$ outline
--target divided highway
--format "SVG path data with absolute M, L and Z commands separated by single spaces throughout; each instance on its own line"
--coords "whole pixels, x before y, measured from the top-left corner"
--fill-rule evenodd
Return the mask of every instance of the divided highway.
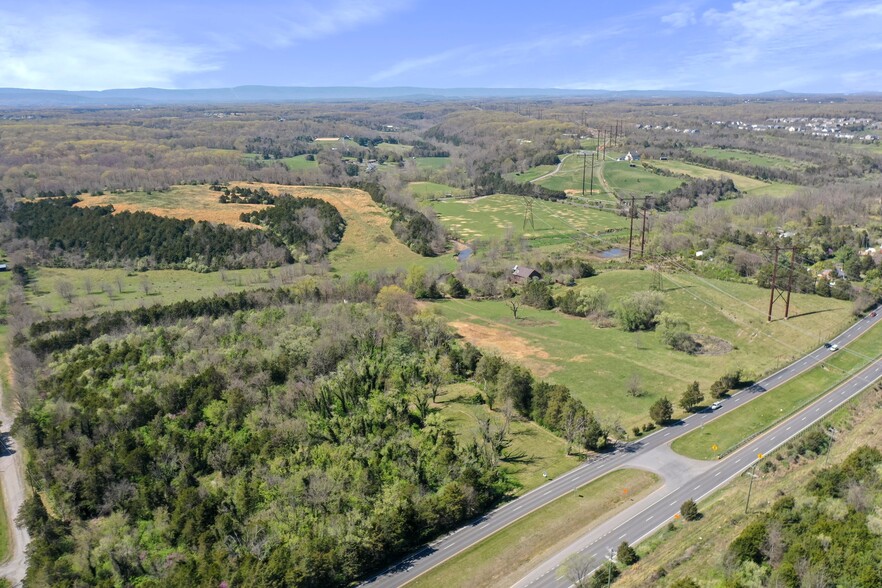
M 783 445 L 865 390 L 882 377 L 882 358 L 870 365 L 849 380 L 796 414 L 782 422 L 722 460 L 714 463 L 709 469 L 645 507 L 645 500 L 589 532 L 566 549 L 556 555 L 515 585 L 518 588 L 530 587 L 541 588 L 568 588 L 573 584 L 566 576 L 562 565 L 567 557 L 576 552 L 587 554 L 600 568 L 608 554 L 613 552 L 622 541 L 635 544 L 673 520 L 683 502 L 689 499 L 698 501 L 722 487 L 760 460 L 759 456 L 769 453 Z M 733 509 L 741 509 L 744 505 L 738 504 Z
M 652 434 L 597 457 L 536 489 L 500 507 L 426 546 L 402 561 L 364 582 L 363 586 L 374 588 L 388 588 L 401 586 L 522 517 L 583 485 L 612 471 L 635 463 L 646 454 L 730 411 L 823 362 L 834 352 L 829 348 L 822 346 L 724 401 L 718 410 L 696 413 L 673 426 L 664 428 Z M 750 462 L 745 462 L 745 455 L 755 454 L 755 441 L 722 461 L 709 472 L 703 474 L 687 488 L 678 488 L 664 500 L 649 507 L 658 509 L 647 515 L 653 517 L 642 526 L 637 523 L 604 540 L 617 544 L 624 539 L 633 543 L 646 534 L 645 528 L 656 529 L 660 524 L 651 525 L 651 521 L 669 520 L 686 498 L 698 498 L 717 488 L 749 466 Z M 882 313 L 861 319 L 830 342 L 842 348 L 882 320 Z M 547 570 L 540 571 L 538 576 L 530 576 L 537 586 L 563 585 L 551 571 L 561 563 L 555 559 Z M 775 428 L 761 439 L 765 439 L 786 424 L 795 429 L 792 434 L 787 430 L 789 436 L 794 436 L 818 420 L 791 421 L 804 415 L 805 410 Z M 579 542 L 578 552 L 586 545 L 594 552 L 606 554 L 606 544 L 586 536 L 587 543 Z M 882 363 L 876 362 L 842 387 L 859 385 L 862 376 L 871 377 L 873 369 L 882 369 Z M 840 388 L 822 398 L 818 403 L 841 398 Z M 638 506 L 645 507 L 646 499 L 612 520 L 618 520 Z M 857 387 L 848 398 L 863 390 L 869 383 Z M 722 467 L 734 468 L 724 475 Z M 665 508 L 675 508 L 669 515 Z M 846 348 L 836 353 L 848 353 Z M 765 447 L 764 452 L 774 447 Z

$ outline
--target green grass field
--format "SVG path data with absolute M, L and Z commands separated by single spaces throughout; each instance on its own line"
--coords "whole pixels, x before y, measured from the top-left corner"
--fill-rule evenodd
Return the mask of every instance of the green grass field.
M 535 229 L 528 224 L 524 229 L 524 215 L 525 205 L 522 197 L 509 195 L 495 195 L 475 199 L 432 202 L 431 206 L 439 215 L 444 225 L 462 239 L 485 238 L 499 238 L 510 232 L 514 235 L 524 235 L 535 246 L 540 247 L 568 243 L 585 233 L 592 234 L 611 229 L 621 229 L 627 227 L 627 219 L 612 213 L 571 205 L 531 199 Z
M 766 323 L 764 308 L 769 293 L 752 285 L 702 279 L 688 274 L 677 274 L 664 279 L 666 310 L 685 317 L 693 334 L 719 336 L 734 347 L 730 352 L 717 355 L 689 355 L 666 348 L 654 332 L 627 333 L 617 328 L 598 328 L 590 321 L 553 311 L 541 311 L 523 306 L 516 321 L 504 301 L 447 301 L 436 303 L 443 315 L 468 340 L 489 352 L 497 353 L 532 370 L 536 376 L 565 385 L 607 424 L 619 419 L 626 428 L 647 422 L 649 405 L 665 394 L 675 403 L 690 382 L 697 380 L 705 391 L 712 382 L 729 370 L 740 368 L 757 375 L 781 365 L 816 345 L 820 337 L 826 338 L 842 329 L 851 319 L 851 303 L 813 296 L 793 295 L 791 319 Z M 595 285 L 606 290 L 612 301 L 629 292 L 651 289 L 652 271 L 616 270 L 580 281 L 580 286 Z M 634 375 L 639 377 L 646 396 L 635 398 L 627 393 L 628 381 Z
M 678 178 L 663 176 L 652 172 L 646 169 L 638 162 L 635 167 L 631 167 L 628 161 L 604 161 L 602 169 L 602 173 L 610 188 L 617 192 L 624 192 L 628 194 L 659 194 L 678 187 L 682 184 L 683 180 Z M 623 198 L 627 194 L 618 194 Z
M 395 143 L 389 143 L 383 142 L 376 145 L 378 151 L 397 154 L 401 155 L 405 155 L 413 149 L 412 145 L 399 144 Z
M 523 172 L 514 172 L 506 174 L 503 177 L 508 180 L 523 183 L 530 182 L 539 177 L 555 170 L 557 166 L 555 165 L 541 165 L 539 166 L 533 167 Z
M 831 355 L 825 363 L 787 382 L 773 391 L 763 395 L 738 410 L 722 416 L 702 428 L 677 439 L 671 447 L 679 453 L 697 459 L 715 459 L 718 454 L 726 453 L 737 446 L 745 439 L 767 429 L 779 420 L 791 414 L 828 390 L 838 385 L 851 375 L 859 371 L 877 357 L 882 349 L 882 329 L 876 327 L 863 335 L 847 347 Z M 716 452 L 711 449 L 712 444 L 719 446 Z
M 595 160 L 594 192 L 591 196 L 591 160 L 589 152 L 586 158 L 576 154 L 567 157 L 563 163 L 559 172 L 536 183 L 547 189 L 581 193 L 583 176 L 583 164 L 585 168 L 585 185 L 586 195 L 596 198 L 606 196 L 598 177 L 600 165 L 599 160 Z
M 511 586 L 537 565 L 578 538 L 590 526 L 602 522 L 648 494 L 660 484 L 655 474 L 637 470 L 617 470 L 558 499 L 548 505 L 529 514 L 469 549 L 439 565 L 406 585 L 411 588 L 446 586 L 453 587 L 478 586 L 500 588 Z
M 739 191 L 752 196 L 756 195 L 773 196 L 788 196 L 797 190 L 800 186 L 779 182 L 767 182 L 741 175 L 678 161 L 666 161 L 652 160 L 651 166 L 669 170 L 673 172 L 687 175 L 691 177 L 716 179 L 721 178 L 732 179 Z
M 307 159 L 307 154 L 285 158 L 277 160 L 281 162 L 291 171 L 307 169 L 313 169 L 318 168 L 318 164 L 313 157 L 312 161 Z
M 466 194 L 466 191 L 449 185 L 432 182 L 421 181 L 419 182 L 409 182 L 408 189 L 413 196 L 418 199 L 427 198 L 434 198 L 445 197 L 446 195 L 461 196 Z
M 710 157 L 721 160 L 730 160 L 739 161 L 755 165 L 773 168 L 780 168 L 792 170 L 798 170 L 806 167 L 803 163 L 798 161 L 777 155 L 756 153 L 734 149 L 730 149 L 703 147 L 694 147 L 689 149 L 694 153 L 706 157 Z
M 451 157 L 415 157 L 413 160 L 418 168 L 429 170 L 442 169 L 450 165 L 451 161 Z
M 551 478 L 556 477 L 578 465 L 583 460 L 573 455 L 566 455 L 566 446 L 563 440 L 531 421 L 515 420 L 510 423 L 511 446 L 506 450 L 511 458 L 502 460 L 502 467 L 519 486 L 514 495 L 520 495 L 544 483 L 543 471 Z M 446 423 L 453 428 L 461 442 L 467 442 L 478 434 L 478 421 L 490 419 L 494 426 L 501 426 L 504 420 L 502 414 L 491 410 L 485 405 L 468 402 L 479 391 L 469 383 L 449 385 L 437 401 L 442 407 L 440 414 Z

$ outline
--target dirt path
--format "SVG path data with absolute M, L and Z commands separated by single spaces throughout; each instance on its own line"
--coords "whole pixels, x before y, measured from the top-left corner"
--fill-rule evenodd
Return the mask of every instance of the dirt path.
M 561 168 L 564 163 L 566 159 L 577 154 L 571 153 L 562 157 L 554 170 L 534 179 L 529 182 L 534 183 L 536 182 L 552 176 L 560 172 Z
M 3 489 L 4 508 L 10 520 L 8 524 L 10 532 L 9 543 L 9 558 L 0 567 L 0 576 L 11 581 L 14 587 L 21 586 L 26 570 L 25 548 L 31 539 L 25 527 L 19 527 L 13 522 L 26 496 L 24 484 L 23 466 L 21 454 L 17 447 L 14 439 L 8 435 L 14 417 L 7 414 L 0 405 L 0 419 L 2 423 L 1 431 L 5 445 L 0 450 L 0 483 Z M 0 399 L 4 393 L 2 382 L 0 382 Z

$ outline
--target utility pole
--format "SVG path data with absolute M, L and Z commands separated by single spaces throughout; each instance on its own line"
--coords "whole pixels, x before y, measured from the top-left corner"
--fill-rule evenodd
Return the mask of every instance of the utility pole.
M 591 169 L 590 190 L 591 195 L 593 196 L 594 171 L 595 156 L 594 152 L 592 152 L 591 157 L 592 162 Z
M 648 199 L 644 200 L 644 204 L 642 214 L 641 242 L 641 253 L 640 251 L 641 260 L 644 256 L 646 227 L 646 222 L 648 203 Z
M 792 288 L 795 263 L 795 247 L 790 247 L 791 254 L 790 265 L 788 269 L 788 276 L 786 290 L 783 290 L 778 287 L 778 264 L 779 254 L 782 249 L 787 250 L 775 244 L 773 259 L 773 270 L 770 291 L 770 297 L 768 315 L 768 322 L 772 321 L 773 308 L 776 301 L 782 298 L 785 300 L 785 311 L 784 318 L 789 319 L 790 297 Z
M 585 185 L 586 173 L 587 157 L 587 153 L 583 149 L 582 154 L 583 159 L 582 182 L 582 196 L 584 199 L 585 193 Z
M 756 468 L 764 456 L 765 455 L 759 452 L 758 458 L 753 467 L 753 472 L 749 473 L 750 477 L 749 489 L 746 500 L 745 510 L 745 514 L 749 513 L 748 512 L 749 506 L 749 501 L 751 496 L 752 488 L 753 481 L 756 476 L 755 473 Z
M 631 204 L 628 210 L 628 214 L 630 222 L 629 237 L 628 260 L 631 260 L 632 256 L 633 232 L 634 219 L 635 197 L 631 196 Z
M 532 197 L 524 196 L 525 209 L 522 229 L 525 229 L 528 221 L 532 229 L 536 230 L 535 229 L 533 211 L 533 206 Z

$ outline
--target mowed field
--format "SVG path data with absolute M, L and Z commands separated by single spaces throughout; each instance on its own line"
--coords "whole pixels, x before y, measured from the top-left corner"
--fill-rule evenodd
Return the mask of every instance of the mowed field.
M 488 238 L 500 238 L 511 232 L 514 236 L 522 235 L 536 246 L 557 245 L 570 242 L 586 234 L 595 234 L 611 229 L 622 229 L 628 226 L 628 220 L 615 214 L 579 206 L 531 199 L 535 227 L 524 226 L 525 200 L 519 196 L 497 194 L 481 198 L 437 201 L 430 204 L 438 214 L 443 224 L 461 239 Z
M 629 195 L 656 194 L 663 193 L 678 187 L 683 183 L 683 179 L 660 175 L 646 169 L 638 162 L 632 168 L 627 161 L 607 161 L 603 163 L 601 172 L 608 186 L 621 197 L 625 197 Z
M 451 164 L 451 157 L 415 157 L 411 159 L 419 169 L 442 169 Z
M 766 322 L 765 311 L 769 292 L 754 286 L 699 278 L 690 274 L 664 274 L 665 309 L 685 317 L 692 333 L 717 337 L 725 341 L 707 354 L 689 355 L 666 348 L 654 332 L 627 333 L 615 327 L 598 329 L 591 321 L 557 312 L 521 307 L 517 321 L 504 301 L 443 301 L 436 305 L 461 336 L 488 352 L 497 353 L 530 369 L 536 376 L 565 385 L 606 423 L 619 419 L 626 428 L 647 422 L 649 406 L 659 397 L 667 395 L 675 404 L 688 384 L 696 379 L 705 392 L 713 381 L 728 371 L 739 367 L 751 375 L 760 375 L 798 356 L 847 325 L 851 319 L 851 303 L 813 296 L 793 295 L 790 320 Z M 593 285 L 606 289 L 612 302 L 629 292 L 651 289 L 652 271 L 617 270 L 580 281 L 578 287 Z M 635 375 L 646 395 L 638 398 L 627 394 L 628 381 Z
M 389 268 L 407 268 L 414 264 L 429 265 L 446 262 L 448 255 L 441 258 L 424 258 L 413 252 L 397 239 L 391 230 L 391 222 L 387 214 L 364 191 L 347 188 L 294 186 L 254 183 L 232 183 L 253 188 L 263 187 L 273 194 L 288 193 L 296 197 L 311 197 L 325 200 L 337 208 L 348 224 L 341 242 L 328 258 L 336 271 L 368 271 Z M 203 186 L 176 186 L 165 192 L 132 192 L 92 197 L 86 197 L 81 206 L 111 204 L 118 210 L 142 210 L 169 217 L 227 223 L 236 226 L 255 226 L 238 220 L 241 213 L 266 207 L 262 205 L 236 204 L 222 204 L 218 202 L 219 193 Z
M 413 196 L 418 199 L 429 198 L 435 198 L 444 197 L 448 195 L 459 196 L 465 195 L 466 191 L 449 185 L 425 181 L 418 181 L 408 183 L 408 189 Z
M 667 161 L 653 160 L 650 165 L 676 173 L 687 175 L 694 178 L 713 179 L 731 179 L 738 190 L 748 195 L 786 196 L 796 191 L 800 187 L 796 185 L 778 182 L 767 182 L 741 175 L 678 161 L 666 160 Z
M 756 153 L 734 149 L 730 149 L 706 147 L 694 147 L 689 149 L 694 153 L 706 157 L 710 157 L 721 160 L 733 160 L 766 167 L 796 170 L 803 169 L 806 165 L 802 162 L 777 155 Z

